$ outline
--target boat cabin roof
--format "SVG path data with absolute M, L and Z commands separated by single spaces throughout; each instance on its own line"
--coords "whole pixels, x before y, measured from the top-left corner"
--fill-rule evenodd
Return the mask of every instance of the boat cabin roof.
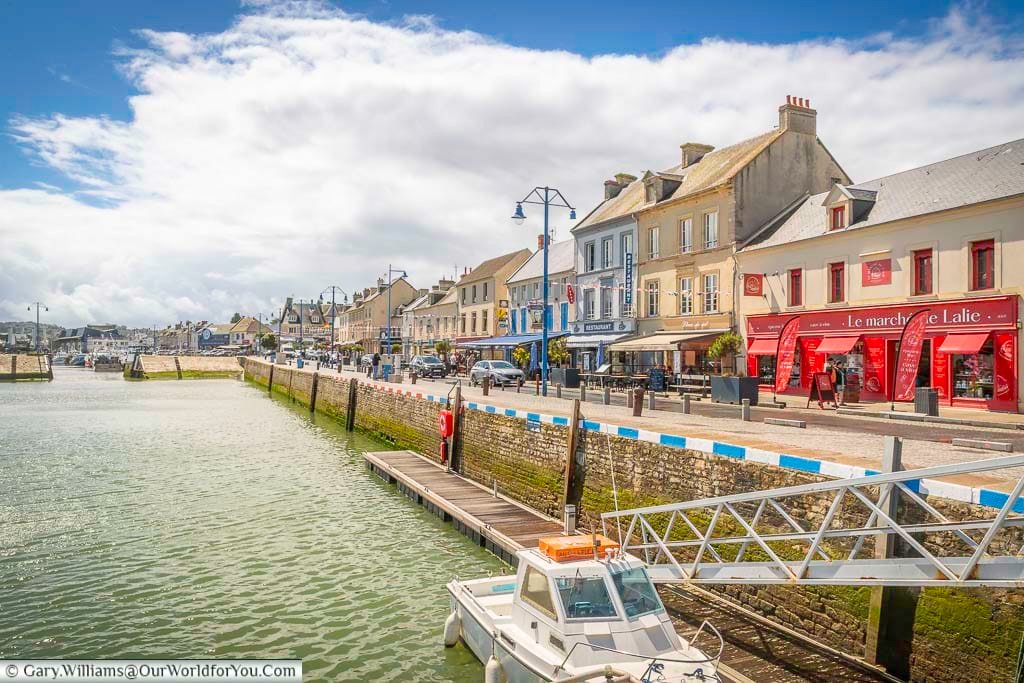
M 607 558 L 567 561 L 556 561 L 536 549 L 528 549 L 517 552 L 521 562 L 525 561 L 539 569 L 552 578 L 583 576 L 603 576 L 610 572 L 619 572 L 629 569 L 642 568 L 646 566 L 643 561 L 629 554 L 617 553 L 613 558 Z

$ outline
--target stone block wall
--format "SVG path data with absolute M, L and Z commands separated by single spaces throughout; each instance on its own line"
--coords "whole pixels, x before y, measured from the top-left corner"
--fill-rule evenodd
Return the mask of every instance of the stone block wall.
M 827 477 L 723 456 L 580 430 L 577 472 L 574 488 L 582 528 L 600 528 L 600 513 L 615 509 L 612 478 L 620 509 L 810 483 Z M 915 611 L 911 681 L 973 683 L 982 680 L 1010 680 L 1024 624 L 1024 591 L 922 589 Z M 543 423 L 531 430 L 522 419 L 467 408 L 463 414 L 457 459 L 463 474 L 489 487 L 496 480 L 501 493 L 554 517 L 561 517 L 568 430 L 565 426 Z M 733 585 L 714 589 L 721 595 L 757 613 L 857 657 L 864 653 L 870 593 L 869 588 L 757 586 Z M 356 426 L 400 446 L 436 458 L 439 402 L 360 382 L 357 391 Z M 316 410 L 343 420 L 347 410 L 348 380 L 323 372 L 318 379 Z M 312 373 L 278 365 L 274 370 L 274 390 L 307 402 Z M 929 502 L 950 518 L 980 517 L 978 506 L 932 497 Z M 828 511 L 829 498 L 809 498 L 791 511 L 799 520 L 817 521 Z M 246 358 L 247 377 L 266 387 L 268 364 Z M 846 504 L 839 514 L 844 523 L 863 523 L 867 510 Z M 998 540 L 998 547 L 1018 549 L 1024 539 L 1019 531 Z M 925 537 L 924 543 L 936 545 L 938 540 Z M 614 538 L 618 530 L 613 527 L 607 531 Z M 982 515 L 991 516 L 993 511 L 985 508 Z

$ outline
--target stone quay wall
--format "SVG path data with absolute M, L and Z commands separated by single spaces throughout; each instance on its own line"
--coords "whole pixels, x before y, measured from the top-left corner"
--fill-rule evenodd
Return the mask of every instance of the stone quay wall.
M 823 481 L 828 477 L 684 448 L 679 448 L 580 429 L 578 435 L 575 476 L 570 489 L 570 501 L 579 504 L 579 527 L 600 529 L 599 514 L 616 508 L 623 509 Z M 931 588 L 918 591 L 916 601 L 909 606 L 913 631 L 910 680 L 928 683 L 1011 680 L 1024 627 L 1024 591 Z M 453 463 L 462 474 L 555 518 L 562 516 L 569 427 L 507 416 L 499 410 L 463 410 Z M 730 585 L 713 588 L 718 594 L 774 621 L 857 657 L 864 653 L 870 604 L 870 588 Z M 409 386 L 391 389 L 359 380 L 356 394 L 355 427 L 399 446 L 436 458 L 439 446 L 438 419 L 444 397 L 408 391 Z M 317 374 L 315 410 L 344 422 L 348 411 L 350 377 L 326 371 Z M 309 406 L 314 373 L 285 366 L 274 366 L 271 390 Z M 933 496 L 927 501 L 952 519 L 992 515 L 993 510 Z M 831 499 L 812 497 L 791 512 L 806 524 L 823 518 Z M 271 383 L 270 364 L 253 359 L 244 359 L 245 378 L 265 387 Z M 864 523 L 867 511 L 849 503 L 839 513 L 841 523 Z M 1020 533 L 999 540 L 1002 547 L 1020 548 Z M 925 536 L 919 540 L 934 547 L 950 541 Z M 614 538 L 618 532 L 614 526 L 606 531 Z
M 26 354 L 0 354 L 0 381 L 27 379 L 53 379 L 48 357 L 44 355 Z

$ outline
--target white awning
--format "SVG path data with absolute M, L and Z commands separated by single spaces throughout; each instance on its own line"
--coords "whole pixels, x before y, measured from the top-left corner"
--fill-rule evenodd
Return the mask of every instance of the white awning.
M 624 337 L 629 336 L 627 332 L 617 334 L 601 334 L 579 335 L 572 335 L 567 338 L 566 344 L 568 348 L 592 348 L 596 349 L 601 343 L 608 345 Z
M 676 351 L 679 347 L 679 343 L 717 336 L 727 330 L 704 330 L 691 332 L 659 332 L 646 336 L 633 338 L 613 344 L 608 350 L 622 352 L 661 351 Z

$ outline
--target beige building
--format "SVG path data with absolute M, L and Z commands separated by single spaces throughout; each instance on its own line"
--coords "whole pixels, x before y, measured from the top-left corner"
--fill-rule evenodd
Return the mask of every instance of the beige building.
M 573 238 L 549 243 L 548 258 L 549 290 L 547 311 L 548 331 L 556 333 L 569 333 L 576 318 L 576 308 L 568 303 L 568 288 L 575 285 L 575 258 L 576 244 Z M 539 248 L 532 256 L 510 276 L 506 283 L 508 287 L 510 307 L 506 328 L 500 330 L 506 334 L 521 335 L 541 332 L 541 326 L 533 324 L 528 311 L 530 301 L 543 302 L 543 251 Z M 537 241 L 542 244 L 540 236 Z
M 438 341 L 449 341 L 454 348 L 458 325 L 457 291 L 453 280 L 442 280 L 429 291 L 425 301 L 413 310 L 412 333 L 412 354 L 435 354 L 434 348 Z
M 1010 143 L 852 186 L 841 184 L 803 200 L 751 237 L 737 255 L 745 292 L 738 300 L 748 350 L 746 363 L 748 374 L 761 376 L 766 385 L 774 382 L 776 348 L 782 324 L 795 317 L 800 320 L 796 363 L 789 391 L 805 395 L 814 373 L 820 371 L 828 358 L 842 360 L 863 400 L 887 400 L 891 389 L 899 336 L 909 316 L 918 311 L 929 311 L 916 385 L 934 387 L 947 404 L 1018 412 L 1021 393 L 1018 320 L 1024 273 L 1011 265 L 1024 262 L 1024 139 Z
M 737 243 L 749 239 L 758 228 L 795 201 L 811 193 L 824 191 L 836 182 L 847 183 L 850 179 L 817 137 L 816 113 L 806 101 L 790 99 L 779 108 L 779 128 L 718 150 L 706 144 L 688 143 L 681 146 L 681 163 L 663 172 L 647 172 L 642 178 L 644 193 L 642 204 L 637 211 L 637 273 L 635 277 L 634 304 L 640 338 L 621 341 L 610 346 L 612 351 L 635 353 L 623 362 L 633 372 L 664 364 L 677 372 L 683 368 L 714 369 L 703 353 L 716 335 L 734 328 L 735 251 Z
M 499 328 L 498 322 L 499 316 L 508 316 L 509 294 L 506 283 L 511 274 L 531 258 L 531 252 L 525 248 L 483 262 L 463 276 L 456 285 L 459 325 L 456 340 L 457 344 L 463 344 L 507 333 L 507 328 Z
M 378 279 L 376 287 L 362 290 L 353 294 L 352 303 L 348 309 L 338 314 L 336 324 L 339 344 L 360 344 L 366 353 L 384 353 L 390 325 L 392 344 L 402 344 L 402 323 L 401 310 L 418 296 L 418 291 L 403 277 L 393 281 L 391 287 L 390 314 L 388 308 L 388 286 L 384 279 Z

